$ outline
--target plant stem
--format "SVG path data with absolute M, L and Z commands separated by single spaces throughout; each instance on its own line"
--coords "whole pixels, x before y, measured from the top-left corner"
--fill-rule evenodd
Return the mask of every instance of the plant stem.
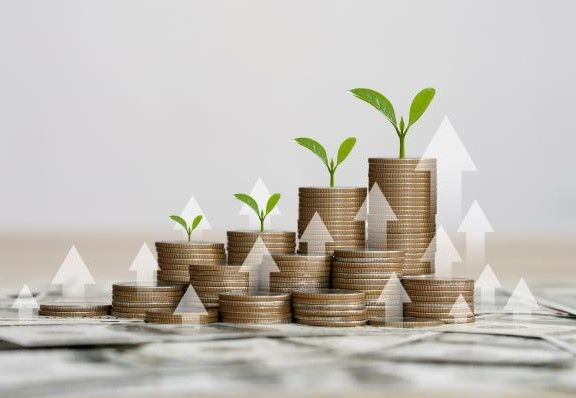
M 188 242 L 191 242 L 191 232 L 188 232 Z
M 332 188 L 334 187 L 335 177 L 334 179 L 335 175 L 335 170 L 329 171 L 330 173 L 330 187 Z
M 400 145 L 399 154 L 399 159 L 403 159 L 405 156 L 405 135 L 401 134 L 399 134 Z
M 264 232 L 264 218 L 260 218 L 260 232 Z

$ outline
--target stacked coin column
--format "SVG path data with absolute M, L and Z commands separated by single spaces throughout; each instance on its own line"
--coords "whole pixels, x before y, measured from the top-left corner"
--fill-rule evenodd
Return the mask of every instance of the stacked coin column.
M 367 192 L 366 188 L 352 187 L 319 188 L 311 187 L 300 187 L 299 192 L 299 208 L 298 231 L 300 242 L 298 252 L 304 254 L 321 254 L 320 251 L 326 254 L 331 254 L 336 249 L 350 249 L 365 248 L 365 221 L 356 221 L 364 218 L 357 218 L 358 213 L 366 199 Z M 311 222 L 316 212 L 320 216 L 321 222 Z M 326 229 L 330 236 L 327 238 Z
M 112 299 L 112 315 L 124 318 L 145 319 L 146 310 L 161 309 L 159 310 L 169 309 L 174 310 L 177 306 L 185 293 L 186 285 L 180 284 L 169 284 L 165 283 L 151 284 L 123 283 L 113 284 Z
M 407 159 L 369 158 L 369 186 L 371 190 L 376 183 L 381 190 L 395 214 L 397 221 L 388 221 L 386 226 L 382 225 L 383 221 L 371 222 L 372 218 L 368 216 L 368 234 L 379 236 L 385 231 L 386 241 L 376 244 L 374 248 L 384 248 L 401 250 L 405 251 L 404 275 L 421 275 L 434 273 L 433 256 L 436 248 L 431 248 L 428 252 L 429 258 L 423 258 L 434 237 L 436 229 L 435 219 L 436 213 L 436 159 Z M 377 211 L 382 209 L 373 209 L 371 203 L 369 212 Z
M 183 241 L 177 241 L 175 242 L 156 242 L 156 248 L 158 256 L 158 262 L 160 270 L 158 272 L 158 281 L 173 283 L 189 284 L 190 280 L 189 264 L 204 265 L 222 264 L 226 262 L 226 255 L 223 243 L 196 241 L 189 242 Z
M 348 327 L 365 325 L 368 321 L 368 317 L 366 307 L 366 297 L 364 292 L 333 289 L 305 289 L 292 292 L 293 298 L 292 302 L 295 322 L 301 324 L 312 326 L 337 327 Z
M 399 295 L 399 290 L 391 286 L 386 289 L 388 283 L 394 275 L 398 278 L 402 277 L 402 272 L 404 260 L 404 252 L 395 250 L 335 250 L 331 271 L 332 287 L 338 289 L 346 289 L 362 291 L 366 294 L 366 306 L 369 319 L 384 319 L 386 308 L 391 313 L 402 315 L 402 299 Z M 399 278 L 397 282 L 399 286 Z
M 290 292 L 295 289 L 310 288 L 328 288 L 330 284 L 330 272 L 331 256 L 327 255 L 312 255 L 290 254 L 277 254 L 272 256 L 280 272 L 270 273 L 270 290 L 278 292 Z
M 241 266 L 228 265 L 222 264 L 211 265 L 195 264 L 190 264 L 190 282 L 193 287 L 206 308 L 218 308 L 219 298 L 219 294 L 233 290 L 248 291 L 249 280 L 248 273 L 240 272 Z
M 254 292 L 242 292 L 234 291 L 220 294 L 220 313 L 222 322 L 237 324 L 283 324 L 290 323 L 292 318 L 291 307 L 291 293 Z
M 227 231 L 227 237 L 228 241 L 227 245 L 228 251 L 228 264 L 233 265 L 242 265 L 251 250 L 256 249 L 254 246 L 258 238 L 261 238 L 265 244 L 267 249 L 270 254 L 293 254 L 296 247 L 296 237 L 294 232 L 282 231 L 268 231 L 264 232 L 252 231 Z

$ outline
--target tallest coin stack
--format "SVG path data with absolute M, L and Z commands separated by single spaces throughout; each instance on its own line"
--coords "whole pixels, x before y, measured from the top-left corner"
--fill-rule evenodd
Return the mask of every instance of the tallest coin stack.
M 403 269 L 403 275 L 422 275 L 434 273 L 434 264 L 432 259 L 435 252 L 435 247 L 426 252 L 428 248 L 432 243 L 436 229 L 436 159 L 427 159 L 369 158 L 369 184 L 370 190 L 377 183 L 398 221 L 389 221 L 376 218 L 375 223 L 368 217 L 368 235 L 382 236 L 385 231 L 385 239 L 378 242 L 371 242 L 371 248 L 405 250 L 405 261 Z M 371 202 L 369 211 L 371 215 L 381 209 L 374 209 Z

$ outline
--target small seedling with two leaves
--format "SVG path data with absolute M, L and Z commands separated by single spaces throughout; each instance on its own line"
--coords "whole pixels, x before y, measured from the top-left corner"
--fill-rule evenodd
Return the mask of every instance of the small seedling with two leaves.
M 247 194 L 241 193 L 237 193 L 233 196 L 253 209 L 260 221 L 260 232 L 264 232 L 264 222 L 269 213 L 273 210 L 278 203 L 281 197 L 280 193 L 275 193 L 270 196 L 267 201 L 265 209 L 260 209 L 258 204 L 256 200 Z
M 308 149 L 320 158 L 327 168 L 330 176 L 330 188 L 334 187 L 335 181 L 335 173 L 337 168 L 348 156 L 356 144 L 356 137 L 348 137 L 341 143 L 337 153 L 336 162 L 333 158 L 329 160 L 325 148 L 318 142 L 311 138 L 303 137 L 299 137 L 292 140 L 296 143 Z
M 374 90 L 366 88 L 356 88 L 347 92 L 370 104 L 384 115 L 390 122 L 396 131 L 399 138 L 400 147 L 399 152 L 399 158 L 402 159 L 405 157 L 405 138 L 409 129 L 424 113 L 435 96 L 435 88 L 425 88 L 418 93 L 414 98 L 410 106 L 408 122 L 407 125 L 402 116 L 399 122 L 397 121 L 393 105 L 384 95 Z
M 192 233 L 198 226 L 201 222 L 203 218 L 203 216 L 202 215 L 198 215 L 192 219 L 190 223 L 188 224 L 185 220 L 185 219 L 180 216 L 176 215 L 172 215 L 171 214 L 170 219 L 174 221 L 183 227 L 187 234 L 188 238 L 188 242 L 190 242 Z

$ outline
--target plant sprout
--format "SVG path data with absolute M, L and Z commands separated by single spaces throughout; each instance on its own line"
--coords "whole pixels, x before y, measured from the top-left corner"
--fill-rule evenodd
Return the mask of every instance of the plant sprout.
M 424 113 L 435 96 L 435 88 L 425 88 L 418 93 L 414 98 L 411 104 L 409 114 L 408 123 L 406 124 L 402 116 L 399 122 L 397 122 L 393 105 L 385 96 L 378 92 L 367 88 L 356 88 L 347 92 L 370 104 L 383 114 L 390 122 L 396 131 L 400 141 L 399 158 L 402 159 L 405 157 L 405 138 L 409 129 Z
M 171 214 L 170 219 L 176 222 L 183 227 L 186 232 L 188 236 L 188 242 L 190 242 L 192 233 L 200 223 L 202 221 L 203 217 L 202 215 L 197 215 L 189 224 L 181 217 L 177 215 L 172 215 Z
M 356 144 L 356 137 L 348 137 L 341 143 L 337 153 L 336 160 L 332 159 L 329 160 L 325 148 L 318 142 L 313 139 L 305 137 L 299 137 L 292 140 L 296 143 L 310 150 L 320 158 L 327 168 L 330 176 L 330 188 L 334 187 L 335 179 L 335 173 L 337 168 L 348 156 Z
M 233 196 L 253 209 L 260 221 L 260 232 L 264 232 L 264 223 L 265 219 L 268 215 L 275 207 L 278 203 L 281 197 L 280 193 L 275 193 L 270 196 L 267 201 L 266 205 L 266 209 L 259 209 L 259 206 L 255 199 L 250 196 L 250 195 L 242 193 L 237 193 Z

